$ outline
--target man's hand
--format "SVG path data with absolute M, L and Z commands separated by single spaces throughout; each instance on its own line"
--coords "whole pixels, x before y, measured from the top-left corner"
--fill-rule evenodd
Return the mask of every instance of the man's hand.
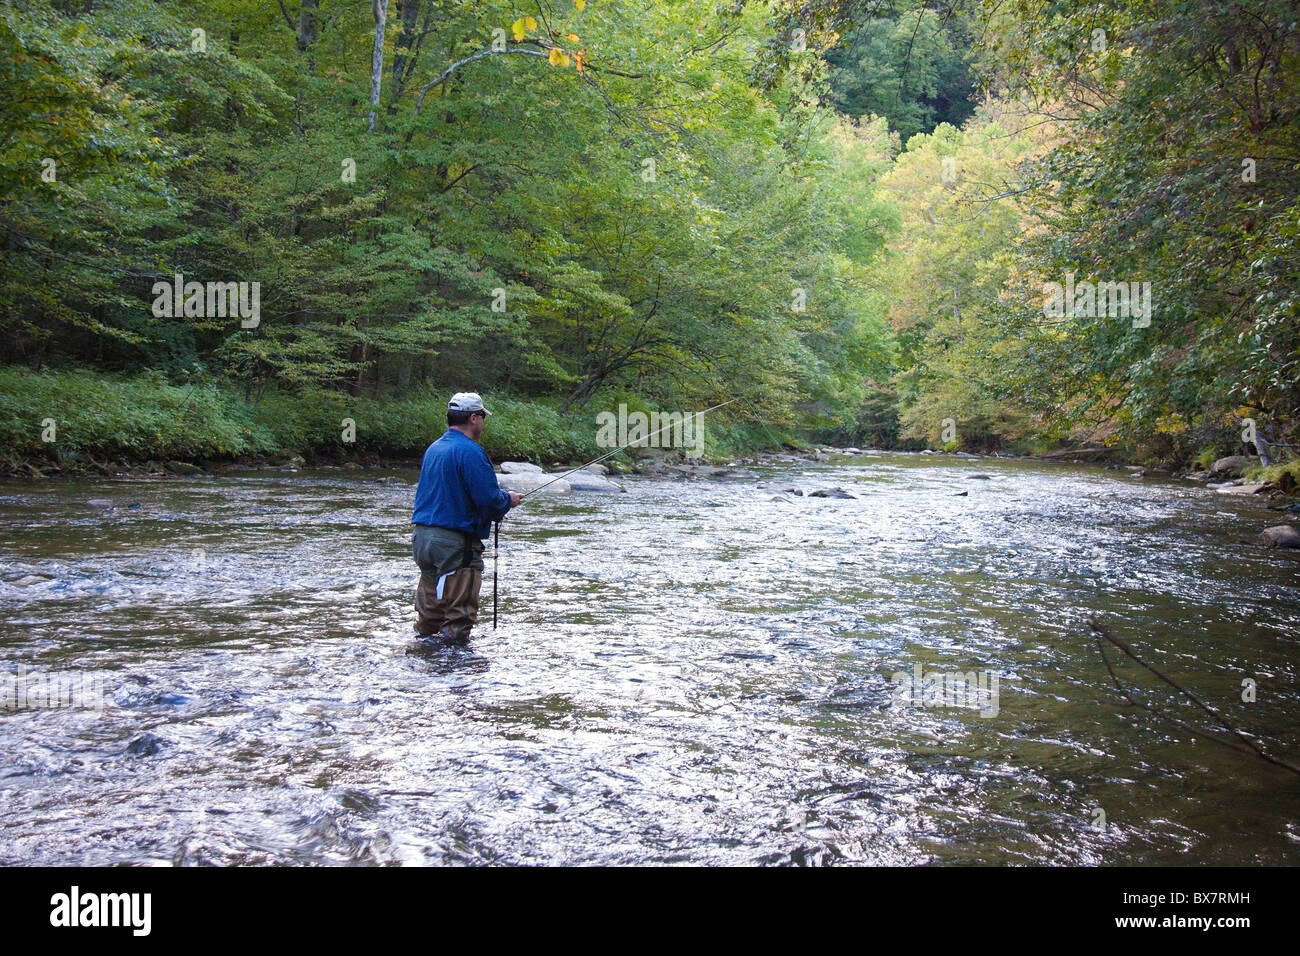
M 513 508 L 519 505 L 522 500 L 523 494 L 512 491 L 508 493 L 510 500 L 510 507 Z

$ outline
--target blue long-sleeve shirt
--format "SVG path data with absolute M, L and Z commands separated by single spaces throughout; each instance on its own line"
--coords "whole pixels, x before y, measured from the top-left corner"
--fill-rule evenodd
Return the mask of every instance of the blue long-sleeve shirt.
M 505 515 L 510 509 L 510 496 L 500 489 L 497 478 L 485 451 L 474 440 L 454 429 L 448 429 L 446 433 L 428 447 L 424 455 L 416 493 L 412 522 L 463 531 L 484 539 L 489 536 L 491 523 Z

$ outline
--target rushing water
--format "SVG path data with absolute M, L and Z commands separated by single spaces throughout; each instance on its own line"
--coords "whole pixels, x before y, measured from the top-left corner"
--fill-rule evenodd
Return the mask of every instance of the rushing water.
M 793 463 L 759 468 L 761 480 L 626 479 L 627 494 L 533 497 L 502 526 L 500 629 L 492 630 L 490 564 L 479 628 L 469 650 L 434 649 L 412 638 L 415 569 L 408 547 L 414 472 L 269 474 L 169 480 L 0 484 L 0 665 L 7 674 L 101 675 L 103 708 L 0 709 L 0 863 L 810 863 L 1293 864 L 1300 861 L 1300 778 L 1161 718 L 1206 728 L 1209 718 L 1112 649 L 1110 660 L 1137 707 L 1116 691 L 1085 621 L 1095 611 L 1140 655 L 1281 756 L 1299 763 L 1300 562 L 1248 542 L 1277 518 L 1256 501 L 1095 468 L 881 454 L 820 465 Z M 916 669 L 997 677 L 997 696 L 955 706 L 910 706 L 897 696 L 894 675 Z M 854 500 L 776 494 L 785 485 L 848 488 Z M 1257 700 L 1243 703 L 1243 679 L 1257 681 Z

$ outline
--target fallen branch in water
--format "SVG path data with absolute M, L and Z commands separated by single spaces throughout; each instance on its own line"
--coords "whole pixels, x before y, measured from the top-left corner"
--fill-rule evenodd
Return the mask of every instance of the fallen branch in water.
M 1099 653 L 1117 689 L 1131 704 L 1147 710 L 1159 718 L 1167 721 L 1197 736 L 1203 736 L 1212 741 L 1240 751 L 1244 748 L 1267 762 L 1300 776 L 1300 767 L 1270 755 L 1260 747 L 1246 734 L 1186 689 L 1138 657 L 1128 645 L 1114 636 L 1097 618 L 1095 614 L 1089 616 L 1089 626 L 1097 638 Z M 1226 740 L 1204 730 L 1199 730 L 1174 717 L 1163 714 L 1155 708 L 1134 699 L 1124 688 L 1105 653 L 1103 638 L 1145 669 L 1195 704 L 1221 726 L 1233 734 L 1238 740 Z

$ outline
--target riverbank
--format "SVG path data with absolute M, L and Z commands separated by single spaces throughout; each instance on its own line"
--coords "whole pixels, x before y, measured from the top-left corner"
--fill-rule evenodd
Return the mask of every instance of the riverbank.
M 421 390 L 399 399 L 359 398 L 324 390 L 295 394 L 269 391 L 251 401 L 233 384 L 205 381 L 175 386 L 157 372 L 122 377 L 80 370 L 39 373 L 14 367 L 0 369 L 0 474 L 17 477 L 190 475 L 230 468 L 291 469 L 305 466 L 396 467 L 418 460 L 429 443 L 445 430 L 445 393 Z M 489 394 L 485 397 L 493 415 L 482 442 L 492 460 L 518 459 L 546 463 L 581 462 L 602 454 L 594 410 L 560 412 L 553 402 Z M 727 457 L 764 450 L 799 446 L 799 440 L 785 431 L 710 416 L 705 432 L 705 457 Z
M 155 371 L 120 377 L 86 369 L 36 373 L 24 368 L 0 367 L 0 476 L 40 479 L 77 476 L 136 477 L 186 476 L 235 470 L 295 471 L 304 468 L 402 468 L 417 464 L 429 442 L 445 430 L 444 393 L 422 390 L 401 398 L 374 399 L 321 390 L 298 394 L 270 391 L 251 400 L 234 384 L 205 380 L 177 386 Z M 610 449 L 598 443 L 598 426 L 593 409 L 559 411 L 554 402 L 488 394 L 493 417 L 481 440 L 493 461 L 522 460 L 560 469 L 596 457 Z M 1133 450 L 1091 446 L 1022 454 L 998 453 L 996 457 L 1098 463 L 1144 475 L 1186 477 L 1213 485 L 1233 481 L 1263 493 L 1293 494 L 1300 478 L 1300 462 L 1264 469 L 1243 455 L 1218 458 L 1208 451 L 1196 462 L 1154 462 Z M 794 455 L 814 461 L 863 450 L 820 445 L 797 431 L 716 416 L 708 420 L 698 467 L 712 470 L 757 455 Z M 693 466 L 684 460 L 670 461 L 658 448 L 619 453 L 608 461 L 613 471 L 655 473 L 673 468 L 690 475 Z M 964 451 L 903 450 L 928 454 L 980 457 Z M 642 408 L 634 397 L 621 397 L 612 403 Z

